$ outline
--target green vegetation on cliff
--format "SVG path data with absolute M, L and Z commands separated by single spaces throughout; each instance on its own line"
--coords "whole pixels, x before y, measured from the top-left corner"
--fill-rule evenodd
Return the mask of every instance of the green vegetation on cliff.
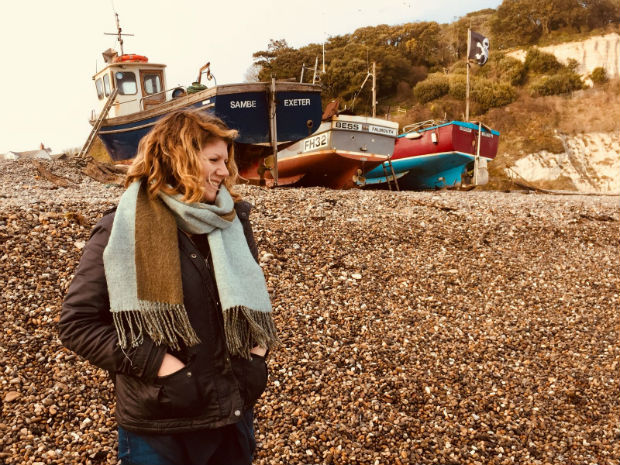
M 355 97 L 355 113 L 369 113 L 371 105 L 371 85 L 359 91 L 372 62 L 376 62 L 378 79 L 377 88 L 378 113 L 397 117 L 407 110 L 418 108 L 411 116 L 414 121 L 421 110 L 429 110 L 433 117 L 462 118 L 465 89 L 465 62 L 468 26 L 490 38 L 491 52 L 488 63 L 484 67 L 471 66 L 471 115 L 476 118 L 491 109 L 511 104 L 523 93 L 536 97 L 561 94 L 581 89 L 583 82 L 572 66 L 559 63 L 554 56 L 529 47 L 562 39 L 580 38 L 585 34 L 617 29 L 620 19 L 620 0 L 504 0 L 497 10 L 489 9 L 472 12 L 452 23 L 420 22 L 390 26 L 362 27 L 349 34 L 331 37 L 324 43 L 326 72 L 319 75 L 325 102 L 339 98 L 343 106 L 352 107 Z M 268 80 L 274 75 L 280 79 L 300 79 L 302 64 L 309 66 L 322 56 L 322 44 L 310 44 L 297 49 L 289 46 L 285 40 L 270 40 L 267 49 L 254 54 L 257 80 Z M 523 47 L 529 50 L 524 63 L 505 55 L 509 47 Z M 598 73 L 593 75 L 594 82 L 604 82 L 606 77 Z M 304 82 L 312 81 L 312 70 L 305 72 Z

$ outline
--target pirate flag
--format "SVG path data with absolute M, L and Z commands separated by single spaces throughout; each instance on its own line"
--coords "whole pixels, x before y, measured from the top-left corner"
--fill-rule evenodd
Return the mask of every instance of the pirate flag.
M 469 30 L 469 40 L 468 59 L 475 61 L 478 65 L 482 66 L 487 62 L 489 54 L 489 39 L 481 34 L 473 31 Z

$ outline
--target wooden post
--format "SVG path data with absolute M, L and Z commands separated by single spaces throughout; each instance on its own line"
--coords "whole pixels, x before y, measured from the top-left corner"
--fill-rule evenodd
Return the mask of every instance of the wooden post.
M 474 186 L 478 186 L 478 176 L 479 162 L 480 152 L 481 138 L 482 124 L 479 120 L 478 127 L 478 138 L 477 142 L 476 153 L 474 163 L 474 178 L 473 182 Z
M 376 117 L 376 62 L 373 61 L 372 75 L 373 79 L 372 84 L 372 117 Z
M 386 181 L 390 192 L 392 189 L 389 176 L 387 170 L 385 166 L 385 162 L 382 162 L 381 166 L 382 166 Z
M 272 76 L 271 87 L 270 110 L 270 122 L 271 142 L 273 153 L 273 168 L 271 169 L 274 180 L 274 186 L 278 186 L 278 171 L 277 148 L 277 132 L 276 109 L 276 80 L 275 76 Z
M 391 155 L 389 159 L 388 158 L 388 163 L 391 171 L 395 186 L 396 190 L 396 191 L 400 191 L 397 178 L 394 170 L 393 165 L 391 161 Z

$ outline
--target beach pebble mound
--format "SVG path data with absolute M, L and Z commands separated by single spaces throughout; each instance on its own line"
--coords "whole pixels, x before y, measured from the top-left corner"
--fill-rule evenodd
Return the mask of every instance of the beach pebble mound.
M 620 217 L 618 197 L 550 195 L 483 191 L 408 192 L 242 187 L 237 188 L 254 206 L 251 218 L 282 344 L 269 355 L 270 384 L 255 408 L 257 449 L 254 463 L 264 465 L 283 464 L 583 464 L 620 464 L 620 299 Z M 95 182 L 66 160 L 48 163 L 49 171 L 75 184 L 64 188 L 40 177 L 29 161 L 0 162 L 0 404 L 0 464 L 116 464 L 113 386 L 106 373 L 62 347 L 56 332 L 62 300 L 94 223 L 119 200 L 123 188 Z

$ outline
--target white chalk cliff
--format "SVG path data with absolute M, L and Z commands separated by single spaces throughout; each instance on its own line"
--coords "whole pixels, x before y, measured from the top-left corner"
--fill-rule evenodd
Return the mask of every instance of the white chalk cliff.
M 611 33 L 604 35 L 592 37 L 583 41 L 577 41 L 542 47 L 538 47 L 541 51 L 553 54 L 562 64 L 567 64 L 570 58 L 576 60 L 579 64 L 576 71 L 586 79 L 586 83 L 591 85 L 591 81 L 586 77 L 596 68 L 601 67 L 606 70 L 608 77 L 616 77 L 620 76 L 620 35 L 616 33 Z M 519 49 L 506 54 L 524 62 L 527 50 Z
M 557 154 L 544 151 L 529 154 L 517 160 L 506 172 L 507 176 L 535 183 L 542 181 L 548 182 L 559 181 L 563 187 L 581 192 L 620 193 L 620 139 L 618 133 L 588 133 L 581 135 L 573 136 L 557 135 L 562 141 L 565 149 L 563 153 Z M 572 183 L 572 188 L 566 185 Z
M 558 181 L 564 187 L 568 181 L 572 182 L 574 190 L 582 192 L 620 193 L 620 134 L 615 133 L 588 133 L 572 136 L 557 134 L 563 143 L 565 151 L 559 155 L 545 151 L 528 154 L 516 161 L 512 167 L 506 170 L 506 174 L 534 183 L 542 181 Z M 555 55 L 558 60 L 566 65 L 571 58 L 580 63 L 576 70 L 583 78 L 586 85 L 593 85 L 588 76 L 595 68 L 600 67 L 605 69 L 609 78 L 620 77 L 620 36 L 617 32 L 604 35 L 595 36 L 583 41 L 540 47 L 542 51 Z M 522 61 L 526 58 L 526 51 L 520 49 L 507 54 Z

